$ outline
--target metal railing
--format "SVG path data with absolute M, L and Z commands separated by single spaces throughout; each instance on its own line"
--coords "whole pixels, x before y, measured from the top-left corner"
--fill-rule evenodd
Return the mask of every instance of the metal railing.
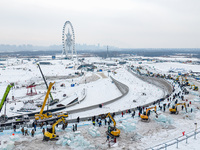
M 197 138 L 197 134 L 199 134 L 200 132 L 200 128 L 196 129 L 196 130 L 183 135 L 184 136 L 180 136 L 176 138 L 175 138 L 172 140 L 170 140 L 168 141 L 154 146 L 146 149 L 147 150 L 159 150 L 163 149 L 167 150 L 167 147 L 171 146 L 176 144 L 176 148 L 178 148 L 179 143 L 183 141 L 187 141 L 185 142 L 188 143 L 188 138 L 194 137 L 195 140 Z

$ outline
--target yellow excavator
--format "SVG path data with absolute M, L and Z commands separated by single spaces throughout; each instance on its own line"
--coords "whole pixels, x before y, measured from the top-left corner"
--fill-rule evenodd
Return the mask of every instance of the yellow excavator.
M 60 136 L 56 135 L 55 128 L 55 127 L 58 123 L 63 122 L 63 123 L 65 126 L 65 128 L 68 123 L 65 121 L 64 117 L 62 117 L 56 121 L 49 130 L 47 127 L 47 131 L 45 131 L 44 135 L 43 140 L 47 141 L 52 140 L 59 140 L 57 138 Z
M 193 91 L 198 91 L 198 86 L 196 86 L 193 84 L 192 86 L 191 84 L 191 89 L 195 90 Z
M 157 116 L 156 107 L 156 106 L 153 107 L 147 108 L 146 112 L 145 112 L 142 114 L 140 116 L 143 122 L 144 121 L 149 121 L 149 112 L 151 109 L 155 109 L 154 110 Z
M 113 122 L 114 126 L 113 127 L 109 126 L 108 129 L 108 131 L 106 132 L 110 137 L 114 138 L 115 137 L 119 137 L 120 135 L 120 130 L 116 128 L 116 123 L 114 119 L 109 112 L 106 117 L 106 118 L 109 117 Z
M 43 119 L 50 118 L 52 117 L 52 113 L 50 112 L 48 112 L 44 114 L 43 113 L 44 108 L 46 103 L 49 96 L 50 91 L 52 87 L 55 83 L 54 81 L 54 83 L 50 82 L 49 87 L 46 94 L 44 101 L 39 114 L 35 114 L 35 120 Z
M 169 109 L 170 113 L 173 114 L 178 114 L 179 112 L 177 110 L 177 106 L 179 105 L 183 105 L 185 108 L 186 111 L 186 103 L 178 103 L 174 105 L 173 104 L 172 108 Z

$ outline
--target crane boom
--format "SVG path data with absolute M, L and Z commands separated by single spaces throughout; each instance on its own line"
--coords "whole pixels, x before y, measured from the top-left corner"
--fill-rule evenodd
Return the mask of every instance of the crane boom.
M 8 85 L 2 99 L 0 105 L 0 113 L 1 111 L 3 106 L 10 91 L 10 89 L 15 85 Z
M 38 65 L 40 71 L 44 81 L 46 85 L 47 90 L 49 88 L 46 80 L 40 66 L 38 62 L 37 66 Z M 51 96 L 52 101 L 54 100 L 52 95 L 51 94 L 51 92 L 49 92 L 50 98 Z
M 54 83 L 50 82 L 49 87 L 46 94 L 42 107 L 40 113 L 41 116 L 43 113 L 44 108 L 47 100 L 49 96 L 50 91 L 52 87 L 55 83 L 54 81 Z

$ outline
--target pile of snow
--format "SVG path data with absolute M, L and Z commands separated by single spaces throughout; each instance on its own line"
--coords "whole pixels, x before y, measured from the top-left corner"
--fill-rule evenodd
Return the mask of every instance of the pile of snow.
M 98 129 L 98 127 L 92 126 L 88 129 L 88 133 L 93 137 L 95 137 L 100 136 L 100 132 L 96 129 Z
M 134 122 L 130 122 L 123 120 L 122 123 L 117 125 L 117 128 L 121 130 L 124 130 L 126 134 L 127 133 L 131 132 L 135 130 L 136 130 L 136 124 Z

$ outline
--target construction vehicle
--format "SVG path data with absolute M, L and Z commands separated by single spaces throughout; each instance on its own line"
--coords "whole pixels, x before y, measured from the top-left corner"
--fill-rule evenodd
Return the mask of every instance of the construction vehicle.
M 13 84 L 9 85 L 8 85 L 2 99 L 0 105 L 0 113 L 1 111 L 3 106 L 10 91 L 10 89 L 15 85 Z
M 10 91 L 10 90 L 14 85 L 15 84 L 12 84 L 8 85 L 2 99 L 1 98 L 0 107 L 0 113 L 2 109 L 4 104 L 5 104 L 5 108 L 5 109 L 4 116 L 3 114 L 0 118 L 1 121 L 6 121 L 8 118 L 6 114 L 6 104 L 5 103 L 8 95 Z
M 186 109 L 186 103 L 178 103 L 174 105 L 173 104 L 172 108 L 169 109 L 170 113 L 173 114 L 178 114 L 180 112 L 178 111 L 177 110 L 177 106 L 180 105 L 181 105 L 185 107 L 185 111 Z
M 68 123 L 65 121 L 64 117 L 62 117 L 56 121 L 52 126 L 51 128 L 47 128 L 47 132 L 46 130 L 44 134 L 43 140 L 47 141 L 52 140 L 58 140 L 58 137 L 60 136 L 56 135 L 55 128 L 55 126 L 61 122 L 63 122 L 64 126 L 66 127 Z
M 150 110 L 153 109 L 154 109 L 154 110 L 157 116 L 156 107 L 156 106 L 148 108 L 147 108 L 146 112 L 145 110 L 144 113 L 140 115 L 140 116 L 143 122 L 144 121 L 149 121 Z
M 109 117 L 112 121 L 114 125 L 113 127 L 109 126 L 108 129 L 109 130 L 105 132 L 111 137 L 114 138 L 115 137 L 119 137 L 120 135 L 120 130 L 116 128 L 116 123 L 114 119 L 109 112 L 106 117 L 106 118 Z
M 68 117 L 68 113 L 59 112 L 59 113 L 52 114 L 57 116 L 57 118 L 64 117 L 64 118 Z
M 193 91 L 198 91 L 198 86 L 196 86 L 193 84 L 192 86 L 191 84 L 191 89 L 195 90 Z
M 39 118 L 42 119 L 51 118 L 52 117 L 52 113 L 50 112 L 48 112 L 44 114 L 43 113 L 44 108 L 46 103 L 49 96 L 50 91 L 52 87 L 55 83 L 56 82 L 52 83 L 50 81 L 49 87 L 46 94 L 44 101 L 39 114 L 35 114 L 35 120 L 39 120 Z
M 60 102 L 59 101 L 59 99 L 53 99 L 53 96 L 51 95 L 51 91 L 49 94 L 51 98 L 50 105 L 49 103 L 50 106 L 55 104 L 56 103 Z M 40 71 L 44 81 L 47 89 L 48 89 L 48 85 L 43 73 L 39 64 L 38 62 L 37 66 L 38 65 Z

